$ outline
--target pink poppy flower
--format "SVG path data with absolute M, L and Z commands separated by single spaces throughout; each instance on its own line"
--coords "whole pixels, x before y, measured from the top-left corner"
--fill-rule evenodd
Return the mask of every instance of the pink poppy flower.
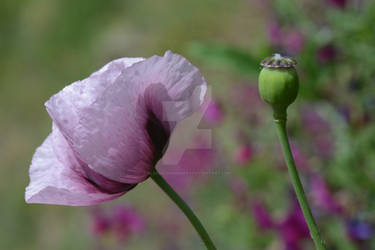
M 163 155 L 171 133 L 177 123 L 199 109 L 206 91 L 206 83 L 199 70 L 181 56 L 168 51 L 164 56 L 153 56 L 147 59 L 141 58 L 123 58 L 112 61 L 84 80 L 75 82 L 50 98 L 46 103 L 47 110 L 53 121 L 52 132 L 34 154 L 30 170 L 30 183 L 26 190 L 25 197 L 26 203 L 42 203 L 79 206 L 98 204 L 119 197 L 149 177 L 152 168 Z

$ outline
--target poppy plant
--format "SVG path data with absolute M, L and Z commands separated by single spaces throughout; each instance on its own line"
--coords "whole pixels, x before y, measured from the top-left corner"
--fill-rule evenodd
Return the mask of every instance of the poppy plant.
M 311 235 L 317 249 L 322 250 L 326 249 L 325 245 L 321 238 L 320 234 L 308 202 L 297 170 L 295 164 L 291 150 L 286 128 L 287 114 L 287 107 L 294 102 L 297 96 L 299 88 L 299 81 L 297 72 L 295 68 L 296 62 L 293 58 L 282 56 L 279 54 L 274 54 L 274 55 L 266 58 L 260 63 L 263 67 L 259 75 L 259 91 L 262 98 L 265 102 L 271 105 L 279 139 L 288 170 L 289 171 L 293 186 Z
M 123 58 L 112 61 L 85 79 L 71 84 L 50 98 L 45 105 L 53 121 L 52 132 L 34 154 L 29 172 L 31 184 L 26 188 L 25 199 L 27 203 L 44 203 L 76 206 L 93 205 L 114 199 L 124 194 L 150 177 L 171 197 L 172 189 L 166 190 L 167 184 L 154 168 L 166 149 L 170 135 L 177 123 L 199 109 L 203 101 L 206 90 L 206 83 L 199 70 L 183 57 L 169 51 L 163 56 L 153 56 L 149 58 Z M 184 203 L 182 211 L 197 219 L 190 210 Z M 183 202 L 181 198 L 176 202 L 177 193 L 172 193 L 175 203 Z

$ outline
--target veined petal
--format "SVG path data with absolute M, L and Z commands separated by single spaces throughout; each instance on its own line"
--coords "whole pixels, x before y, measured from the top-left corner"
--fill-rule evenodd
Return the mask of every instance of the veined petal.
M 72 84 L 51 98 L 46 104 L 48 112 L 74 151 L 76 157 L 90 169 L 106 178 L 123 183 L 135 184 L 144 180 L 148 177 L 153 166 L 160 158 L 176 123 L 185 118 L 200 107 L 206 90 L 206 83 L 198 69 L 191 64 L 183 57 L 167 51 L 163 57 L 156 56 L 146 59 L 119 59 L 110 63 L 86 79 Z
M 86 178 L 84 173 L 80 166 L 80 164 L 75 157 L 73 152 L 63 136 L 59 132 L 56 128 L 53 131 L 36 151 L 33 157 L 29 172 L 30 176 L 30 185 L 26 188 L 25 199 L 27 203 L 40 203 L 66 205 L 78 206 L 93 205 L 114 199 L 124 194 L 126 191 L 115 193 L 109 193 L 96 186 L 90 179 Z M 135 185 L 129 185 L 128 188 L 130 189 Z M 125 189 L 125 184 L 123 184 Z

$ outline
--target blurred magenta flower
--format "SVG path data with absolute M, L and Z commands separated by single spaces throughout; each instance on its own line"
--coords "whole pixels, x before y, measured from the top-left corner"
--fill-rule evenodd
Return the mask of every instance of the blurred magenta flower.
M 304 45 L 304 38 L 302 34 L 299 31 L 295 30 L 291 30 L 285 34 L 285 38 L 283 42 L 284 47 L 289 53 L 296 54 L 300 53 L 303 49 Z
M 304 128 L 306 128 L 313 136 L 317 136 L 321 134 L 325 135 L 331 132 L 329 123 L 313 108 L 307 106 L 301 110 L 301 117 Z
M 111 219 L 112 223 L 112 228 L 117 236 L 119 240 L 123 241 L 125 240 L 132 234 L 140 232 L 145 228 L 145 223 L 142 217 L 133 209 L 129 207 L 122 205 L 118 205 L 120 206 L 115 207 L 113 211 Z
M 230 186 L 231 190 L 233 193 L 234 200 L 234 205 L 240 210 L 245 210 L 247 213 L 250 204 L 249 197 L 249 189 L 248 185 L 242 178 L 236 177 L 232 177 L 230 181 Z
M 279 49 L 284 49 L 289 53 L 293 54 L 297 54 L 301 52 L 303 50 L 305 41 L 304 37 L 300 31 L 296 29 L 290 28 L 292 29 L 284 29 L 276 22 L 272 22 L 268 27 L 268 38 L 271 45 Z
M 254 202 L 251 207 L 253 215 L 260 229 L 265 230 L 269 229 L 274 228 L 275 224 L 270 214 L 263 204 L 264 203 L 258 202 Z
M 341 214 L 343 211 L 342 206 L 336 201 L 327 185 L 321 177 L 316 176 L 312 178 L 311 183 L 311 193 L 315 204 L 320 208 L 332 213 Z
M 287 250 L 293 250 L 302 249 L 300 245 L 302 241 L 309 238 L 310 236 L 309 230 L 305 220 L 301 209 L 298 203 L 295 201 L 286 217 L 284 218 L 278 226 L 278 231 L 281 236 Z
M 223 114 L 221 106 L 218 102 L 211 100 L 207 106 L 207 108 L 204 114 L 203 118 L 206 123 L 210 125 L 216 125 L 220 124 L 223 118 Z
M 229 100 L 233 103 L 233 110 L 241 111 L 236 114 L 241 118 L 245 119 L 252 126 L 258 125 L 266 118 L 262 114 L 261 110 L 265 107 L 264 103 L 261 98 L 258 90 L 256 82 L 248 82 L 248 83 L 237 86 L 233 89 Z M 245 107 L 253 107 L 251 108 L 243 108 Z
M 308 171 L 310 168 L 310 164 L 308 158 L 304 155 L 296 142 L 292 141 L 291 144 L 291 148 L 292 154 L 298 169 L 300 169 L 304 171 Z M 280 150 L 281 152 L 281 149 Z
M 319 63 L 330 63 L 337 58 L 337 49 L 331 44 L 329 44 L 318 48 L 317 53 L 317 59 Z
M 303 240 L 308 239 L 310 236 L 309 230 L 306 223 L 301 209 L 299 205 L 295 199 L 290 209 L 286 215 L 279 221 L 273 219 L 269 212 L 261 202 L 254 203 L 252 207 L 252 212 L 255 219 L 259 228 L 263 230 L 274 229 L 277 231 L 280 237 L 284 244 L 285 250 L 302 250 L 301 244 Z
M 125 58 L 114 60 L 82 81 L 78 81 L 66 87 L 46 102 L 47 110 L 53 121 L 52 132 L 34 154 L 30 170 L 30 184 L 26 189 L 25 198 L 27 203 L 43 203 L 67 205 L 93 205 L 117 198 L 148 178 L 153 167 L 163 154 L 171 133 L 177 122 L 185 118 L 200 108 L 206 89 L 206 83 L 199 70 L 181 56 L 168 51 L 164 56 L 154 56 L 147 59 L 141 58 Z
M 92 217 L 91 232 L 96 236 L 100 236 L 102 235 L 110 229 L 111 223 L 110 219 L 107 216 L 103 211 L 103 210 L 99 208 L 95 208 L 92 212 Z
M 268 27 L 268 34 L 269 40 L 271 44 L 271 45 L 275 46 L 279 46 L 282 42 L 283 40 L 283 36 L 282 31 L 280 25 L 276 22 L 272 22 Z
M 332 134 L 332 130 L 330 125 L 316 110 L 310 107 L 307 107 L 302 110 L 301 115 L 301 119 L 304 127 L 308 133 L 310 135 L 315 147 L 315 149 L 319 155 L 325 159 L 330 158 L 334 153 L 335 148 L 334 147 L 334 139 Z
M 128 239 L 132 234 L 140 232 L 145 228 L 145 223 L 142 217 L 133 209 L 127 206 L 123 205 L 117 205 L 105 211 L 97 206 L 92 212 L 92 219 L 91 230 L 94 236 L 101 236 L 105 233 L 109 233 L 111 235 L 116 237 L 120 241 L 124 241 Z
M 343 8 L 346 6 L 347 2 L 347 0 L 327 0 L 327 2 L 331 5 L 336 7 Z
M 181 194 L 186 195 L 189 190 L 194 187 L 193 183 L 198 180 L 202 180 L 210 176 L 216 156 L 216 153 L 214 149 L 199 149 L 199 145 L 197 145 L 197 149 L 190 149 L 186 150 L 182 157 L 177 165 L 173 165 L 169 166 L 167 165 L 163 165 L 159 167 L 161 171 L 162 176 L 167 180 L 170 185 L 181 193 Z
M 248 163 L 250 161 L 253 154 L 253 151 L 250 145 L 244 144 L 246 145 L 241 145 L 236 148 L 234 154 L 233 159 L 234 157 L 234 162 L 241 165 Z

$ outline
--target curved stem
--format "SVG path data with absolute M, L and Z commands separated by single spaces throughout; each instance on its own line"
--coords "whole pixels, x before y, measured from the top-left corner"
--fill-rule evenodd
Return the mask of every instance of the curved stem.
M 325 250 L 326 248 L 323 241 L 321 237 L 317 226 L 308 203 L 305 193 L 298 174 L 291 151 L 287 134 L 286 127 L 286 119 L 282 119 L 278 120 L 275 120 L 277 127 L 278 136 L 279 138 L 283 153 L 293 185 L 295 191 L 306 221 L 310 231 L 310 234 L 315 244 L 317 250 Z
M 155 168 L 154 168 L 151 174 L 151 177 L 158 186 L 169 196 L 182 211 L 186 216 L 189 220 L 199 235 L 208 250 L 216 250 L 216 248 L 213 243 L 204 227 L 203 226 L 200 221 L 191 209 L 185 202 L 173 189 L 157 171 Z

